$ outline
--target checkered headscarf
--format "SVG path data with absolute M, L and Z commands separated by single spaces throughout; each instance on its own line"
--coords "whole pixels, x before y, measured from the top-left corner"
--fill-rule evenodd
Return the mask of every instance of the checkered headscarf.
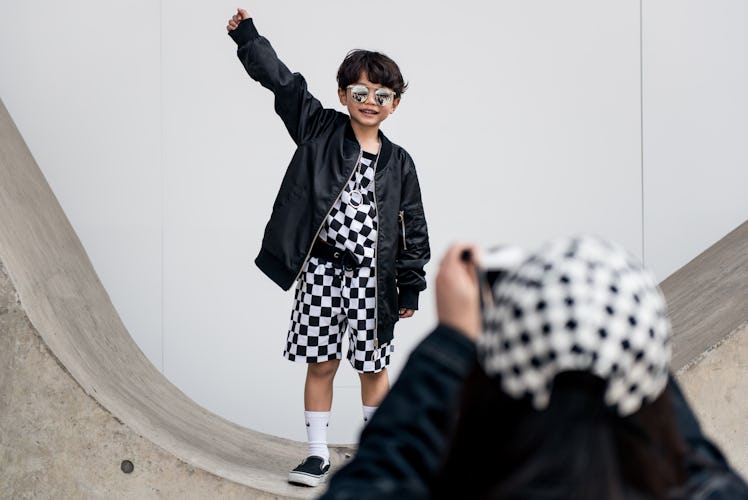
M 494 302 L 483 310 L 484 331 L 478 343 L 479 360 L 486 373 L 499 379 L 503 390 L 513 398 L 529 395 L 535 408 L 542 409 L 548 405 L 555 375 L 567 371 L 586 371 L 607 381 L 605 403 L 623 416 L 635 413 L 645 401 L 656 399 L 666 385 L 671 354 L 670 330 L 665 301 L 651 274 L 633 257 L 618 246 L 593 235 L 553 240 L 525 260 L 504 279 L 496 283 L 493 293 Z

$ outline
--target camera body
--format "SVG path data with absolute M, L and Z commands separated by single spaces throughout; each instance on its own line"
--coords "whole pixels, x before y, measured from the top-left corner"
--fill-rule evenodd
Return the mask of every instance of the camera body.
M 477 265 L 478 280 L 480 289 L 480 299 L 481 311 L 483 315 L 495 305 L 495 297 L 494 293 L 497 285 L 501 281 L 522 263 L 525 259 L 527 255 L 523 249 L 515 245 L 501 245 L 487 249 L 483 252 Z

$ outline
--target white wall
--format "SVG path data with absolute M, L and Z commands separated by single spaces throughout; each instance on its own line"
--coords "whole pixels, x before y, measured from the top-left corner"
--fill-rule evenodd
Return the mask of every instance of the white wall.
M 161 367 L 161 293 L 162 177 L 160 123 L 162 110 L 160 100 L 160 14 L 158 4 L 145 0 L 129 1 L 126 6 L 82 0 L 25 2 L 4 0 L 0 7 L 0 95 L 83 243 L 98 273 L 134 338 L 156 366 Z
M 3 6 L 0 15 L 0 94 L 74 225 L 134 339 L 165 375 L 196 401 L 239 424 L 303 441 L 302 394 L 305 367 L 281 358 L 292 298 L 266 279 L 253 264 L 276 191 L 294 148 L 280 120 L 272 112 L 272 96 L 246 76 L 224 27 L 236 4 L 224 2 L 137 2 L 108 7 L 89 1 L 58 3 L 42 0 L 33 5 Z M 675 245 L 663 229 L 685 224 L 679 219 L 694 200 L 655 185 L 656 176 L 681 181 L 681 171 L 670 173 L 685 131 L 662 127 L 654 136 L 656 121 L 668 122 L 671 111 L 650 87 L 701 72 L 711 59 L 705 52 L 698 67 L 683 65 L 673 71 L 660 67 L 672 50 L 656 39 L 670 28 L 689 41 L 687 8 L 682 26 L 671 26 L 664 6 L 645 19 L 645 148 L 642 156 L 640 10 L 637 2 L 604 3 L 595 1 L 409 2 L 382 1 L 359 12 L 345 2 L 275 2 L 264 0 L 245 5 L 288 66 L 306 76 L 310 88 L 327 106 L 336 106 L 335 72 L 347 50 L 357 47 L 381 50 L 397 60 L 411 85 L 398 111 L 383 125 L 386 134 L 410 152 L 417 163 L 435 258 L 426 270 L 431 283 L 443 250 L 454 240 L 476 240 L 485 245 L 512 241 L 529 247 L 557 233 L 595 232 L 617 240 L 646 259 L 662 278 L 745 219 L 746 201 L 721 202 L 723 190 L 735 190 L 731 177 L 745 175 L 745 144 L 736 137 L 722 138 L 721 175 L 698 194 L 705 209 L 701 226 L 689 221 L 689 246 Z M 337 376 L 330 441 L 354 442 L 361 418 L 357 377 L 345 363 Z M 408 353 L 435 322 L 432 287 L 423 294 L 418 315 L 398 325 L 392 377 L 398 375 Z M 700 145 L 697 127 L 687 134 L 691 157 L 712 158 L 714 143 Z M 745 45 L 714 45 L 709 46 L 744 56 Z M 703 108 L 686 100 L 696 126 Z M 724 17 L 738 38 L 739 20 L 729 16 L 734 4 Z M 728 84 L 728 89 L 745 109 L 745 97 Z M 692 164 L 694 178 L 703 174 L 704 162 Z M 743 114 L 727 116 L 738 131 Z M 707 3 L 686 2 L 692 10 Z
M 644 147 L 644 233 L 645 262 L 663 278 L 686 263 L 748 218 L 748 91 L 748 3 L 743 0 L 687 1 L 661 0 L 656 2 L 644 2 L 643 113 Z

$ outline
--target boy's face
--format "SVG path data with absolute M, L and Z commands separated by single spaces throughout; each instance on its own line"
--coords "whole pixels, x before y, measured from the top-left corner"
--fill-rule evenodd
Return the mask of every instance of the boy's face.
M 385 104 L 381 106 L 377 104 L 377 97 L 375 93 L 377 89 L 391 90 L 381 85 L 370 82 L 366 73 L 363 71 L 358 80 L 354 85 L 362 85 L 368 88 L 368 95 L 364 102 L 358 102 L 351 96 L 351 88 L 343 89 L 338 89 L 338 92 L 341 104 L 347 108 L 352 121 L 364 127 L 378 127 L 390 114 L 394 112 L 400 101 L 400 97 L 395 97 Z

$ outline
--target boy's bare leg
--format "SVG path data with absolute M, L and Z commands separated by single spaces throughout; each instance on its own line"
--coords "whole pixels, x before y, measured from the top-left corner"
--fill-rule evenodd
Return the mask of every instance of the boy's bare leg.
M 359 373 L 361 388 L 361 395 L 363 405 L 377 408 L 389 390 L 389 380 L 386 368 L 376 373 Z
M 311 363 L 307 365 L 307 371 L 304 392 L 304 406 L 306 411 L 330 411 L 333 397 L 333 381 L 340 362 L 340 360 L 336 359 L 319 363 Z
M 327 442 L 327 433 L 333 394 L 333 380 L 339 365 L 339 360 L 332 360 L 324 362 L 307 364 L 307 371 L 304 390 L 304 399 L 307 440 L 307 457 L 289 473 L 288 480 L 293 484 L 300 484 L 308 486 L 316 486 L 326 478 L 329 468 L 329 450 Z

